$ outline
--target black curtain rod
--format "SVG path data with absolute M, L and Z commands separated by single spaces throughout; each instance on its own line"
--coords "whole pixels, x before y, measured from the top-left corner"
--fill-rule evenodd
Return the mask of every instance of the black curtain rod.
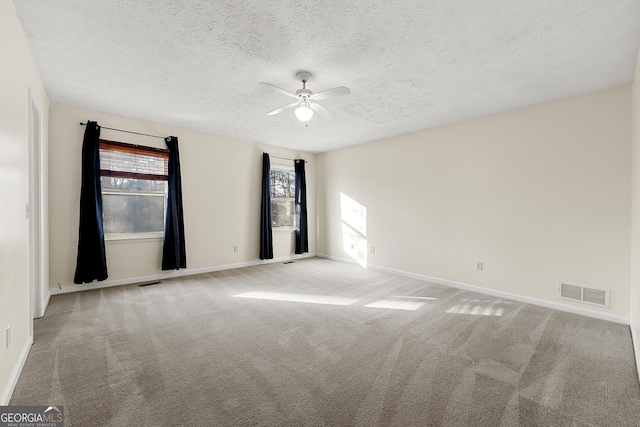
M 289 158 L 278 156 L 276 156 L 270 155 L 270 157 L 286 160 L 296 161 L 303 160 L 304 160 L 306 164 L 307 163 L 309 162 L 303 159 L 297 159 Z M 269 154 L 268 152 L 267 154 Z
M 111 130 L 127 133 L 140 135 L 164 139 L 166 137 L 154 135 L 142 133 L 131 131 L 113 128 L 102 126 L 100 126 L 101 128 Z M 80 122 L 80 125 L 86 126 L 86 123 L 84 123 Z

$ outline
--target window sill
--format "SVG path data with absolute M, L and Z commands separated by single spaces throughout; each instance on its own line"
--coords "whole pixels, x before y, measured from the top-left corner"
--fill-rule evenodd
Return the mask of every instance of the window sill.
M 292 233 L 296 231 L 296 228 L 294 227 L 273 227 L 272 229 L 273 233 L 277 234 Z
M 163 233 L 123 233 L 121 234 L 117 234 L 105 235 L 105 242 L 119 242 L 148 241 L 157 240 L 161 241 L 165 238 Z

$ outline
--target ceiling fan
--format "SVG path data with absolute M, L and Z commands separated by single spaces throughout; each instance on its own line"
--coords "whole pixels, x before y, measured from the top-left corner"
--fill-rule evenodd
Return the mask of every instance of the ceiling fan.
M 303 122 L 310 121 L 315 111 L 327 119 L 331 119 L 336 115 L 316 101 L 338 96 L 347 95 L 351 93 L 349 88 L 342 86 L 316 93 L 306 88 L 306 83 L 313 77 L 309 72 L 301 71 L 295 75 L 302 82 L 303 87 L 294 93 L 288 91 L 268 83 L 263 82 L 259 82 L 260 85 L 267 87 L 280 93 L 296 99 L 296 101 L 267 113 L 269 115 L 275 115 L 285 110 L 296 107 L 295 113 L 297 118 Z

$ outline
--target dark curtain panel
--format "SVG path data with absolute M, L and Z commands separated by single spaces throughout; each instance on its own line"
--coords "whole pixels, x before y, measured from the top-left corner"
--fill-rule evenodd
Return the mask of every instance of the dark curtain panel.
M 78 248 L 76 268 L 73 282 L 77 284 L 92 282 L 94 280 L 102 281 L 108 278 L 105 249 L 100 171 L 99 144 L 100 127 L 96 122 L 88 121 L 86 125 L 82 150 L 82 167 L 79 226 Z
M 166 144 L 169 150 L 168 173 L 168 194 L 163 247 L 162 270 L 177 270 L 181 268 L 186 268 L 186 254 L 184 228 L 183 207 L 181 184 L 181 177 L 179 156 L 178 141 L 177 137 L 172 136 L 165 139 Z
M 263 153 L 262 182 L 261 214 L 260 225 L 260 259 L 273 259 L 272 227 L 272 215 L 271 206 L 270 183 L 270 161 L 268 153 Z
M 300 254 L 308 252 L 308 237 L 307 214 L 306 180 L 305 171 L 305 160 L 295 160 L 295 199 L 296 221 L 297 226 L 296 230 L 295 249 L 295 254 Z

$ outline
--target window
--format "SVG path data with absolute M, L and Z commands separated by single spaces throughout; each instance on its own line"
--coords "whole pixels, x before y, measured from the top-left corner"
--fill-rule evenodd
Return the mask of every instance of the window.
M 293 169 L 280 166 L 276 166 L 271 168 L 270 176 L 272 223 L 272 227 L 288 227 L 293 228 L 295 224 L 295 174 Z
M 144 147 L 112 141 L 100 140 L 100 162 L 105 239 L 112 239 L 150 237 L 162 237 L 164 230 L 168 172 L 168 151 L 149 147 Z

